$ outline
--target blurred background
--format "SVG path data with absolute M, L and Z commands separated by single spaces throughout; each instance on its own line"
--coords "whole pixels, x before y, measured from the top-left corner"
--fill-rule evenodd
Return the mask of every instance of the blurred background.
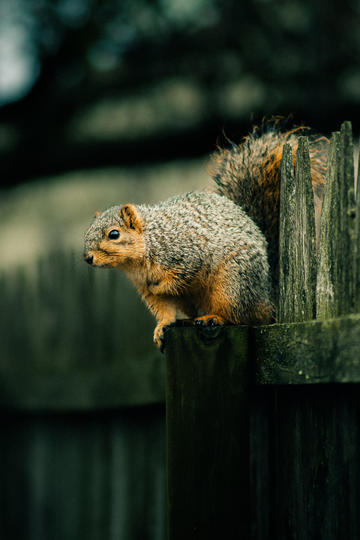
M 47 249 L 55 244 L 79 246 L 80 230 L 95 210 L 125 198 L 140 200 L 151 200 L 207 183 L 204 161 L 217 143 L 226 144 L 225 136 L 237 142 L 265 115 L 293 115 L 295 124 L 306 123 L 325 135 L 337 128 L 344 119 L 351 119 L 356 133 L 359 128 L 360 87 L 360 6 L 356 0 L 342 2 L 289 0 L 285 2 L 257 0 L 243 2 L 208 0 L 2 0 L 0 8 L 0 152 L 2 196 L 1 228 L 2 234 L 0 266 L 23 262 L 41 249 L 24 240 L 23 229 L 14 218 L 20 212 L 26 220 L 27 236 Z M 152 197 L 149 191 L 159 181 L 159 192 Z
M 0 288 L 2 301 L 1 322 L 0 401 L 4 431 L 0 451 L 0 536 L 6 538 L 96 539 L 117 538 L 146 540 L 165 537 L 164 439 L 164 359 L 154 348 L 151 335 L 154 323 L 131 288 L 118 272 L 95 272 L 82 263 L 82 236 L 95 210 L 123 202 L 155 202 L 173 194 L 205 186 L 208 182 L 206 166 L 209 153 L 229 139 L 237 142 L 264 116 L 292 114 L 295 124 L 306 123 L 327 136 L 345 119 L 352 120 L 355 137 L 360 128 L 360 5 L 358 1 L 244 0 L 2 0 L 0 7 Z

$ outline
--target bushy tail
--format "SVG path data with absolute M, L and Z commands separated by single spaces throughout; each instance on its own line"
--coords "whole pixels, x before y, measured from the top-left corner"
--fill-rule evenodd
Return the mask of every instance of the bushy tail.
M 263 232 L 268 242 L 269 260 L 272 271 L 275 288 L 277 284 L 280 186 L 280 168 L 282 156 L 282 150 L 285 143 L 289 143 L 293 147 L 294 165 L 296 158 L 296 152 L 299 135 L 308 135 L 309 141 L 310 161 L 314 193 L 316 230 L 318 230 L 323 196 L 324 183 L 327 163 L 328 141 L 325 137 L 320 137 L 313 134 L 309 128 L 303 127 L 296 128 L 283 132 L 277 121 L 269 123 L 264 123 L 245 138 L 240 145 L 232 144 L 229 149 L 221 149 L 213 154 L 210 169 L 211 174 L 217 185 L 217 192 L 224 195 L 240 205 L 255 222 Z

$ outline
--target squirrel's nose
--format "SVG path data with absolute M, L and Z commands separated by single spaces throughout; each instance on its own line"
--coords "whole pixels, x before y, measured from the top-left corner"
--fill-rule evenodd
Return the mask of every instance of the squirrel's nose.
M 87 255 L 85 254 L 84 258 L 87 263 L 91 265 L 93 262 L 93 256 L 91 255 Z

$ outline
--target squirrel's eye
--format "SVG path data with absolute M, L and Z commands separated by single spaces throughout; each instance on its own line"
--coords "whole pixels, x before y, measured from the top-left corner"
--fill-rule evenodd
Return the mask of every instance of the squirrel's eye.
M 118 230 L 114 229 L 115 230 L 111 230 L 108 234 L 108 239 L 110 240 L 114 240 L 119 238 L 120 236 L 120 232 Z

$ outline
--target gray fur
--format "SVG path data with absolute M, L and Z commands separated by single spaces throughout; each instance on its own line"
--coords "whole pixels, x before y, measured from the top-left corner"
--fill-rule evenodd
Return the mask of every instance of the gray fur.
M 227 295 L 231 300 L 231 305 L 234 315 L 234 322 L 241 320 L 246 322 L 247 313 L 258 303 L 270 301 L 269 267 L 267 257 L 267 244 L 264 236 L 252 219 L 238 206 L 224 196 L 209 192 L 192 192 L 169 199 L 154 206 L 134 205 L 143 220 L 146 258 L 180 274 L 184 284 L 190 284 L 200 271 L 215 272 L 226 261 L 226 273 Z M 120 206 L 115 206 L 106 210 L 92 222 L 85 236 L 85 252 L 96 248 L 103 237 L 105 229 L 122 222 L 119 216 Z
M 120 210 L 122 206 L 112 206 L 102 212 L 99 216 L 94 218 L 91 224 L 87 230 L 84 237 L 84 254 L 90 250 L 96 250 L 98 247 L 100 242 L 103 238 L 105 230 L 112 225 L 121 225 L 122 221 L 119 215 Z

